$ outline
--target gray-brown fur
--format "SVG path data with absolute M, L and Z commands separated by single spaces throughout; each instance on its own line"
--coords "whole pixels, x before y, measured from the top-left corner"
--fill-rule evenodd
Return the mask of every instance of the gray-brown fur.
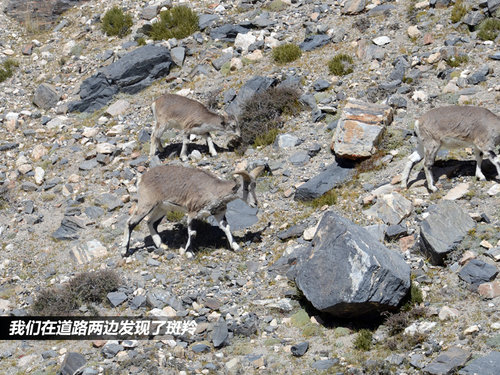
M 187 213 L 188 221 L 188 242 L 181 252 L 188 251 L 191 241 L 191 237 L 197 233 L 191 229 L 191 221 L 196 218 L 203 219 L 213 214 L 220 227 L 225 233 L 231 246 L 234 250 L 239 248 L 238 244 L 233 241 L 229 226 L 225 221 L 226 206 L 230 201 L 240 198 L 252 206 L 256 206 L 257 202 L 255 194 L 255 179 L 262 170 L 260 166 L 251 172 L 239 171 L 234 173 L 241 175 L 241 182 L 235 180 L 229 181 L 221 179 L 206 170 L 176 165 L 162 165 L 149 169 L 142 177 L 138 185 L 138 204 L 125 229 L 123 245 L 126 254 L 129 248 L 131 233 L 136 225 L 149 215 L 148 226 L 156 246 L 161 247 L 161 239 L 157 231 L 158 224 L 169 211 L 178 211 Z
M 234 122 L 229 122 L 225 116 L 217 114 L 208 110 L 204 105 L 197 101 L 186 97 L 174 94 L 164 94 L 153 103 L 152 109 L 155 119 L 155 125 L 151 136 L 150 157 L 154 156 L 157 150 L 163 151 L 163 147 L 161 143 L 161 135 L 168 129 L 178 129 L 182 131 L 183 139 L 183 143 L 180 156 L 182 160 L 187 160 L 187 148 L 188 136 L 192 134 L 202 136 L 206 139 L 210 154 L 214 157 L 217 153 L 209 132 L 218 131 L 223 131 L 232 132 L 238 134 L 238 130 Z
M 413 165 L 424 158 L 424 167 L 429 189 L 433 191 L 438 190 L 434 185 L 431 169 L 437 153 L 441 146 L 456 148 L 472 144 L 477 162 L 476 169 L 476 176 L 483 181 L 485 178 L 481 170 L 482 156 L 490 159 L 496 167 L 498 175 L 500 175 L 500 161 L 496 151 L 500 143 L 500 118 L 489 110 L 484 108 L 471 106 L 449 106 L 432 109 L 421 116 L 415 123 L 415 129 L 418 139 L 417 150 L 411 155 L 402 175 L 402 187 L 405 188 Z

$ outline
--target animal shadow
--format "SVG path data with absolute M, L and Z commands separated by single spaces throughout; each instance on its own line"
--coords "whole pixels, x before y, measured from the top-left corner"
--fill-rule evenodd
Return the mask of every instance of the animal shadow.
M 222 248 L 231 250 L 225 233 L 219 228 L 201 220 L 193 220 L 192 225 L 192 229 L 196 231 L 197 235 L 191 241 L 190 251 L 195 253 L 205 250 L 214 250 Z M 184 247 L 188 239 L 186 226 L 182 223 L 174 223 L 172 228 L 171 224 L 166 224 L 170 227 L 159 232 L 163 243 L 167 246 L 169 251 L 173 251 L 177 252 L 182 247 Z M 235 241 L 239 243 L 245 243 L 249 241 L 261 243 L 263 231 L 251 232 L 247 230 L 244 234 L 240 236 L 232 233 Z M 156 249 L 151 236 L 149 234 L 144 239 L 145 247 L 129 248 L 128 256 L 143 248 L 150 249 Z
M 179 157 L 182 147 L 182 142 L 177 143 L 171 143 L 165 146 L 163 151 L 158 153 L 158 156 L 161 160 Z M 187 146 L 187 156 L 194 150 L 198 150 L 202 155 L 210 155 L 208 146 L 205 144 L 199 144 L 190 142 Z M 214 147 L 218 153 L 232 151 L 231 147 L 225 148 L 218 146 L 214 141 Z
M 436 179 L 444 174 L 449 179 L 459 177 L 469 176 L 473 177 L 475 176 L 476 162 L 475 160 L 463 160 L 450 159 L 446 160 L 436 160 L 431 170 L 433 175 Z M 483 160 L 481 168 L 487 180 L 494 180 L 496 175 L 496 167 L 488 160 Z M 425 176 L 422 164 L 422 168 L 415 179 L 409 181 L 408 185 L 412 185 L 419 180 L 425 180 Z

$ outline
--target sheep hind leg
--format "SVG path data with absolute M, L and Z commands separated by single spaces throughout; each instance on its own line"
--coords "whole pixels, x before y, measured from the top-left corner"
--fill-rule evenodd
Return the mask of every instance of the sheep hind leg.
M 426 144 L 424 155 L 424 171 L 427 179 L 428 189 L 434 192 L 438 191 L 436 185 L 435 187 L 432 171 L 431 169 L 433 165 L 438 151 L 441 145 L 436 143 L 431 142 L 427 142 L 430 144 Z
M 192 215 L 188 214 L 187 220 L 188 238 L 188 239 L 186 244 L 183 249 L 182 246 L 179 250 L 179 255 L 184 255 L 189 249 L 191 245 L 191 241 L 192 237 L 195 237 L 197 233 L 196 231 L 192 229 L 192 221 L 194 217 Z
M 165 215 L 166 213 L 164 209 L 158 204 L 152 211 L 147 221 L 148 226 L 151 236 L 156 247 L 160 248 L 162 245 L 161 237 L 157 231 L 157 227 Z
M 483 181 L 486 179 L 481 169 L 482 161 L 482 153 L 475 145 L 474 147 L 474 154 L 476 162 L 476 166 L 475 175 L 479 180 Z
M 217 156 L 217 152 L 214 146 L 214 143 L 212 139 L 210 134 L 208 132 L 205 136 L 207 145 L 209 149 L 209 153 L 214 157 Z

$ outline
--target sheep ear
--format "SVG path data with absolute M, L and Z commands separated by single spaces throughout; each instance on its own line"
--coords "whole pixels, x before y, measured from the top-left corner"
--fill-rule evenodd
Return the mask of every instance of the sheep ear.
M 240 175 L 243 179 L 244 182 L 248 182 L 247 183 L 252 181 L 252 177 L 248 172 L 244 170 L 239 170 L 241 171 L 236 171 L 232 174 L 236 175 Z
M 255 168 L 250 172 L 250 175 L 254 180 L 262 173 L 265 168 L 265 166 L 259 166 Z

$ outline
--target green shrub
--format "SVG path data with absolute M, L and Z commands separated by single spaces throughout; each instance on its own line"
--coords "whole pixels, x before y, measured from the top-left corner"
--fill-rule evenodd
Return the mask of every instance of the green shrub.
M 458 56 L 453 56 L 446 60 L 446 63 L 451 67 L 456 67 L 460 66 L 460 65 L 468 62 L 468 56 L 466 55 L 456 55 Z
M 257 135 L 253 144 L 254 147 L 265 146 L 275 143 L 274 142 L 279 133 L 279 131 L 277 128 L 273 128 L 266 132 L 267 133 Z
M 9 78 L 13 75 L 14 69 L 16 67 L 18 67 L 18 63 L 15 60 L 11 59 L 7 59 L 1 64 L 0 69 L 0 82 L 2 82 Z
M 328 61 L 328 66 L 330 73 L 339 76 L 343 76 L 349 74 L 353 72 L 352 63 L 353 65 L 353 59 L 349 55 L 343 54 L 338 54 Z
M 481 22 L 481 23 L 478 28 L 479 30 L 477 34 L 478 37 L 482 40 L 495 40 L 498 35 L 500 31 L 500 20 L 495 18 L 488 18 Z
M 254 95 L 244 103 L 242 112 L 238 119 L 240 125 L 241 135 L 241 142 L 239 152 L 244 152 L 247 146 L 254 144 L 262 145 L 272 143 L 278 133 L 278 129 L 282 127 L 283 123 L 282 115 L 294 115 L 302 109 L 299 100 L 300 93 L 296 90 L 291 88 L 270 88 Z
M 301 57 L 302 53 L 299 47 L 295 44 L 284 44 L 273 48 L 272 53 L 273 60 L 278 63 L 282 64 L 291 62 L 296 60 Z
M 287 5 L 286 3 L 281 0 L 273 0 L 266 8 L 270 11 L 276 12 L 279 11 L 286 9 Z
M 129 34 L 131 30 L 130 29 L 133 24 L 132 16 L 123 12 L 123 10 L 116 6 L 107 11 L 104 16 L 102 20 L 102 28 L 105 33 L 109 36 L 116 36 L 123 37 Z
M 357 337 L 354 341 L 354 347 L 359 350 L 367 351 L 370 350 L 372 343 L 372 332 L 366 329 L 361 329 L 358 333 Z
M 45 316 L 55 316 L 59 315 L 64 316 L 69 315 L 83 304 L 88 303 L 99 303 L 103 301 L 108 293 L 117 289 L 121 282 L 120 278 L 114 271 L 106 270 L 101 270 L 92 272 L 85 272 L 77 275 L 67 283 L 61 286 L 44 290 L 38 294 L 31 308 L 35 314 Z
M 154 40 L 167 40 L 173 38 L 182 39 L 194 33 L 199 29 L 198 22 L 198 15 L 186 6 L 176 6 L 169 10 L 164 11 L 160 13 L 160 20 L 152 24 L 152 28 L 148 35 Z
M 309 203 L 312 207 L 316 208 L 320 208 L 324 206 L 325 205 L 331 206 L 337 203 L 338 198 L 338 194 L 336 189 L 331 189 L 325 193 L 321 196 L 313 200 Z
M 462 0 L 456 0 L 456 1 L 452 9 L 450 18 L 453 23 L 459 22 L 467 12 L 467 7 L 464 5 Z

